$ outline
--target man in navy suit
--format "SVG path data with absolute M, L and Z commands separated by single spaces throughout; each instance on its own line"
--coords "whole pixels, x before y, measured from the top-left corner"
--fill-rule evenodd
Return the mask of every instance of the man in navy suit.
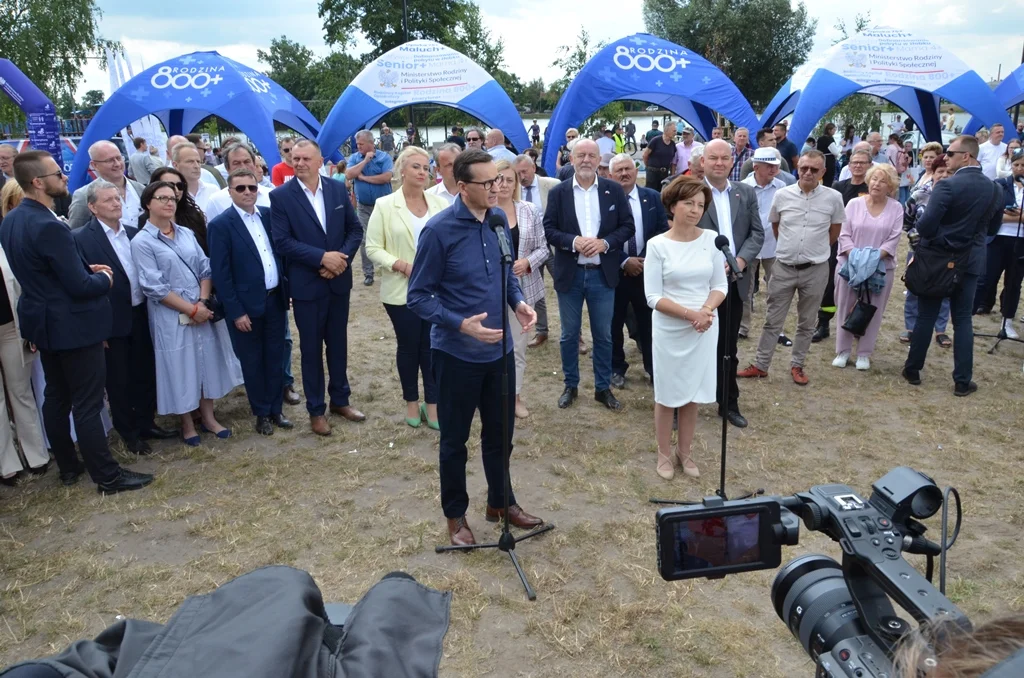
M 351 421 L 363 421 L 366 416 L 349 404 L 350 390 L 347 374 L 347 328 L 352 278 L 350 263 L 360 244 L 363 230 L 343 184 L 318 174 L 323 162 L 319 146 L 314 142 L 302 139 L 293 146 L 291 156 L 296 178 L 271 191 L 272 238 L 279 253 L 285 258 L 295 321 L 299 332 L 303 383 L 312 430 L 319 435 L 330 435 L 331 428 L 325 416 L 323 351 L 325 342 L 330 381 L 328 387 L 331 411 Z
M 979 146 L 975 136 L 961 135 L 950 144 L 946 153 L 947 166 L 954 172 L 952 176 L 935 184 L 926 209 L 915 225 L 922 239 L 919 248 L 935 243 L 953 252 L 966 254 L 966 268 L 958 287 L 949 298 L 954 329 L 954 395 L 967 396 L 977 391 L 977 384 L 972 381 L 974 336 L 971 316 L 979 277 L 985 269 L 985 238 L 997 235 L 1001 224 L 1005 198 L 1002 187 L 995 184 L 983 174 L 978 160 Z M 921 384 L 920 371 L 924 365 L 942 298 L 920 297 L 919 313 L 902 376 L 913 385 Z
M 83 227 L 73 232 L 78 251 L 85 261 L 109 266 L 114 274 L 114 280 L 108 296 L 112 313 L 111 333 L 105 340 L 106 388 L 114 426 L 131 452 L 144 456 L 152 451 L 145 439 L 166 439 L 176 437 L 178 433 L 158 427 L 153 421 L 157 404 L 155 362 L 146 303 L 131 253 L 130 241 L 139 229 L 121 224 L 122 204 L 118 187 L 102 179 L 98 179 L 88 185 L 83 198 L 93 218 Z
M 625 385 L 625 376 L 630 364 L 625 360 L 623 326 L 626 322 L 628 308 L 632 307 L 635 324 L 634 338 L 642 355 L 644 369 L 648 375 L 653 375 L 652 354 L 652 309 L 648 306 L 644 286 L 643 269 L 647 243 L 652 238 L 668 230 L 667 216 L 660 197 L 660 193 L 637 185 L 637 167 L 631 155 L 623 153 L 612 158 L 609 164 L 610 174 L 622 187 L 627 197 L 634 221 L 635 233 L 624 245 L 620 255 L 622 276 L 615 290 L 615 300 L 612 324 L 612 385 L 619 389 Z
M 551 266 L 555 290 L 558 296 L 561 325 L 560 348 L 565 387 L 557 406 L 568 408 L 578 396 L 579 370 L 578 344 L 584 300 L 588 306 L 593 343 L 593 365 L 595 376 L 595 399 L 614 411 L 622 407 L 611 391 L 612 361 L 611 329 L 614 312 L 615 288 L 618 284 L 622 250 L 627 240 L 635 236 L 632 210 L 621 186 L 615 181 L 596 177 L 600 154 L 596 142 L 586 139 L 577 142 L 572 154 L 574 177 L 551 189 L 543 221 L 547 240 L 556 250 Z
M 111 334 L 112 314 L 108 293 L 115 279 L 111 267 L 101 264 L 87 264 L 80 256 L 69 228 L 53 214 L 54 197 L 67 196 L 67 180 L 52 157 L 44 151 L 30 151 L 19 155 L 14 162 L 15 179 L 26 194 L 20 205 L 9 213 L 0 226 L 0 241 L 23 291 L 18 306 L 22 336 L 38 348 L 46 379 L 43 415 L 47 436 L 64 485 L 74 484 L 86 469 L 103 494 L 139 489 L 153 482 L 153 476 L 124 469 L 111 456 L 101 418 L 105 378 L 104 342 Z M 69 414 L 73 414 L 84 470 L 78 459 L 70 432 Z
M 275 252 L 270 230 L 271 216 L 269 208 L 256 206 L 259 187 L 255 174 L 250 168 L 233 169 L 228 178 L 228 190 L 233 204 L 209 223 L 208 236 L 213 283 L 224 306 L 233 348 L 241 364 L 248 398 L 256 421 L 256 431 L 263 435 L 272 435 L 275 425 L 288 430 L 294 426 L 282 413 L 284 375 L 285 329 L 288 294 L 283 262 Z

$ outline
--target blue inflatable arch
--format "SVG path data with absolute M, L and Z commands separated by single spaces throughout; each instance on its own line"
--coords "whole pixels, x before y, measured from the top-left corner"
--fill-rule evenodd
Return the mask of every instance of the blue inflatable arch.
M 78 147 L 86 150 L 96 141 L 107 139 L 136 120 L 152 114 L 160 119 L 169 135 L 190 133 L 206 117 L 216 115 L 240 129 L 257 147 L 270 167 L 280 162 L 274 123 L 278 122 L 309 138 L 315 138 L 321 127 L 314 116 L 285 90 L 262 73 L 212 51 L 191 53 L 151 67 L 125 83 L 102 105 L 88 125 Z M 68 179 L 71 191 L 87 183 L 88 153 L 78 153 Z
M 1005 109 L 1009 109 L 1017 105 L 1024 104 L 1024 64 L 1016 69 L 1000 83 L 994 91 L 995 95 Z M 963 128 L 964 134 L 973 134 L 985 124 L 973 116 Z M 1012 127 L 1007 127 L 1007 134 L 1009 134 Z
M 717 111 L 738 126 L 748 127 L 752 133 L 757 129 L 757 116 L 746 99 L 731 80 L 715 66 L 700 56 L 683 47 L 649 34 L 641 33 L 619 39 L 599 51 L 582 69 L 559 100 L 548 126 L 548 139 L 563 140 L 566 129 L 579 125 L 597 110 L 613 101 L 626 99 L 643 101 L 656 104 L 674 112 L 689 122 L 707 139 L 716 123 L 713 111 Z M 554 173 L 559 143 L 544 144 L 543 164 L 548 173 Z
M 391 111 L 414 104 L 426 103 L 443 105 L 458 109 L 494 128 L 500 129 L 517 149 L 523 150 L 529 147 L 530 143 L 519 112 L 503 88 L 481 67 L 464 55 L 448 47 L 430 40 L 415 40 L 391 50 L 367 65 L 342 93 L 325 120 L 317 140 L 326 155 L 333 155 L 347 138 L 362 129 L 367 129 Z
M 838 44 L 801 66 L 770 102 L 761 118 L 762 126 L 770 126 L 792 114 L 788 135 L 797 143 L 808 137 L 818 123 L 832 107 L 846 97 L 859 92 L 880 96 L 898 106 L 917 122 L 925 138 L 931 141 L 941 141 L 939 98 L 947 99 L 986 121 L 1009 123 L 1009 119 L 993 92 L 979 76 L 951 53 L 929 41 L 902 30 L 879 26 L 858 34 Z
M 27 120 L 27 134 L 33 149 L 49 152 L 61 168 L 65 168 L 60 132 L 60 126 L 53 103 L 23 72 L 8 59 L 0 58 L 0 90 L 9 97 L 11 101 L 25 113 Z

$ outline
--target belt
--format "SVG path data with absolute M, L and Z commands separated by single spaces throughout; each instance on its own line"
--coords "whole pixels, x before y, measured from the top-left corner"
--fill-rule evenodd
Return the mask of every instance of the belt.
M 273 288 L 266 291 L 266 296 L 269 297 L 273 295 L 278 293 L 280 290 L 280 286 L 277 286 Z
M 647 167 L 647 171 L 667 171 L 670 169 L 668 168 L 648 166 Z
M 807 262 L 799 264 L 791 264 L 784 262 L 777 262 L 789 267 L 793 268 L 797 270 L 805 270 L 809 268 L 819 264 L 812 262 Z M 819 263 L 825 263 L 824 261 Z
M 578 264 L 578 266 L 588 270 L 595 269 L 600 269 L 602 265 L 598 264 Z

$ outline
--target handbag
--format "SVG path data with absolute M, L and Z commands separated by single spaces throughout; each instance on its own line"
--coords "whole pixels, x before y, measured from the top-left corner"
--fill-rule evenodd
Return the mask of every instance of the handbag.
M 215 323 L 224 319 L 225 315 L 225 309 L 222 301 L 217 298 L 215 292 L 211 292 L 208 299 L 201 301 L 213 315 L 210 320 L 211 323 Z M 167 243 L 161 240 L 155 235 L 151 236 L 157 241 L 162 243 L 178 256 L 178 257 L 190 272 L 196 280 L 197 284 L 201 290 L 201 283 L 196 273 L 178 252 Z
M 954 252 L 934 243 L 930 242 L 917 247 L 902 277 L 907 289 L 920 298 L 946 298 L 951 296 L 959 289 L 970 253 L 970 249 Z
M 866 332 L 869 325 L 877 311 L 877 307 L 870 303 L 866 285 L 862 286 L 860 295 L 855 305 L 848 315 L 841 327 L 857 337 L 862 337 Z

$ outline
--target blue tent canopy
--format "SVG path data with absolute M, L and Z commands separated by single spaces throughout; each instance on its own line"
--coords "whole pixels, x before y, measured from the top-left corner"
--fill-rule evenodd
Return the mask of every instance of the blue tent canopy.
M 902 109 L 917 122 L 925 138 L 931 141 L 941 141 L 939 98 L 947 99 L 991 123 L 1009 121 L 1004 110 L 985 82 L 954 55 L 931 42 L 903 30 L 880 26 L 865 31 L 837 44 L 800 67 L 769 104 L 761 118 L 762 126 L 769 126 L 793 114 L 788 133 L 797 143 L 807 137 L 830 109 L 847 96 L 861 92 L 887 99 Z
M 1024 103 L 1024 64 L 1016 69 L 1001 82 L 993 92 L 1005 109 Z M 985 124 L 980 120 L 973 116 L 963 128 L 964 134 L 973 134 Z
M 757 116 L 746 99 L 729 78 L 710 62 L 683 47 L 649 34 L 643 33 L 625 37 L 608 45 L 591 58 L 562 95 L 548 125 L 547 139 L 563 139 L 566 129 L 580 124 L 595 111 L 613 101 L 626 99 L 643 101 L 659 105 L 678 114 L 690 123 L 707 139 L 716 123 L 712 110 L 716 110 L 737 125 L 756 130 Z M 551 143 L 544 147 L 543 164 L 548 173 L 554 173 L 559 144 Z
M 99 109 L 86 129 L 78 147 L 88 149 L 94 142 L 107 139 L 134 121 L 151 114 L 159 118 L 170 135 L 190 133 L 206 116 L 215 115 L 234 125 L 252 140 L 270 167 L 280 162 L 274 126 L 275 121 L 313 139 L 320 129 L 318 122 L 302 104 L 264 74 L 212 51 L 187 54 L 151 67 L 122 85 Z M 87 183 L 88 153 L 78 153 L 68 179 L 72 190 Z
M 481 67 L 464 55 L 451 48 L 429 40 L 414 40 L 391 50 L 367 65 L 342 93 L 325 120 L 317 141 L 328 156 L 337 150 L 347 138 L 359 130 L 368 128 L 392 110 L 420 103 L 440 104 L 458 109 L 494 128 L 501 129 L 517 149 L 527 149 L 530 145 L 520 114 L 503 88 Z

